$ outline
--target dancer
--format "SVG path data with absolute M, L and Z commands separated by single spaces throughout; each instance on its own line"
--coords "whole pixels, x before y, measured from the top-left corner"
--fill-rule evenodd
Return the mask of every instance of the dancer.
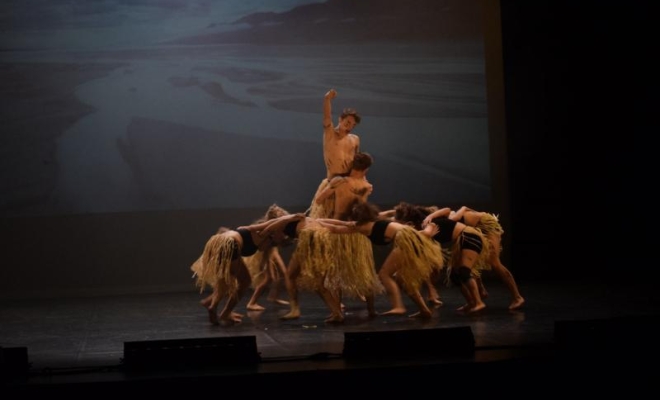
M 252 278 L 252 284 L 254 288 L 253 293 L 246 306 L 247 311 L 262 311 L 266 308 L 258 304 L 258 299 L 266 288 L 271 286 L 271 290 L 267 299 L 268 301 L 283 305 L 289 305 L 288 301 L 277 298 L 278 290 L 278 284 L 283 281 L 286 274 L 286 266 L 279 251 L 279 247 L 275 247 L 271 246 L 265 251 L 258 250 L 254 255 L 243 258 Z M 289 214 L 286 210 L 276 204 L 272 204 L 269 208 L 263 218 L 254 223 L 260 223 Z
M 401 202 L 390 210 L 382 211 L 380 216 L 394 221 L 412 226 L 419 231 L 423 231 L 422 222 L 425 217 L 438 207 L 428 207 L 414 206 L 405 202 Z M 435 284 L 441 280 L 442 276 L 439 269 L 434 269 L 428 279 L 424 282 L 423 287 L 427 292 L 427 301 L 435 307 L 439 307 L 443 305 L 439 292 Z
M 365 247 L 348 235 L 333 235 L 314 218 L 308 217 L 295 221 L 281 221 L 271 225 L 262 232 L 265 236 L 281 230 L 287 237 L 297 238 L 297 243 L 287 268 L 286 283 L 289 294 L 290 311 L 280 318 L 285 320 L 298 319 L 301 314 L 298 293 L 299 287 L 312 290 L 318 293 L 330 310 L 330 315 L 324 322 L 331 323 L 340 323 L 344 321 L 344 316 L 340 305 L 339 292 L 358 297 L 363 296 L 367 303 L 368 314 L 372 317 L 376 315 L 374 303 L 375 295 L 383 291 L 375 271 L 372 249 L 370 245 Z
M 409 317 L 431 318 L 432 314 L 422 297 L 419 290 L 423 282 L 429 278 L 433 269 L 443 268 L 443 260 L 440 247 L 428 237 L 408 225 L 392 221 L 379 216 L 380 210 L 373 204 L 366 202 L 357 202 L 353 205 L 350 221 L 344 221 L 333 219 L 319 219 L 320 223 L 335 233 L 346 233 L 357 232 L 367 237 L 373 245 L 387 245 L 392 243 L 393 247 L 383 263 L 378 274 L 392 305 L 391 309 L 379 315 L 405 315 L 406 309 L 402 301 L 399 287 L 394 278 L 395 274 L 408 295 L 420 310 Z
M 369 169 L 373 164 L 373 158 L 369 153 L 359 152 L 354 156 L 350 171 L 347 176 L 335 176 L 330 180 L 330 184 L 315 197 L 315 203 L 321 207 L 328 197 L 334 196 L 334 206 L 332 212 L 328 212 L 329 218 L 346 220 L 351 212 L 351 208 L 356 200 L 363 201 L 367 201 L 368 197 L 373 191 L 373 185 L 367 180 L 366 176 Z
M 491 268 L 508 289 L 512 298 L 508 308 L 514 310 L 521 308 L 526 301 L 520 293 L 515 280 L 512 274 L 501 261 L 501 242 L 504 231 L 497 216 L 486 212 L 482 212 L 474 210 L 463 205 L 458 211 L 450 213 L 449 219 L 461 222 L 469 226 L 473 226 L 481 231 L 487 239 L 486 243 L 489 247 L 487 263 L 488 262 Z M 488 297 L 487 291 L 483 285 L 481 277 L 477 277 L 477 283 L 480 289 L 480 294 L 482 298 Z
M 282 305 L 288 305 L 289 301 L 279 298 L 279 284 L 284 281 L 286 274 L 286 265 L 279 251 L 279 247 L 272 247 L 264 252 L 261 251 L 245 260 L 247 266 L 249 271 L 258 270 L 259 272 L 255 274 L 251 273 L 254 290 L 252 295 L 245 306 L 248 311 L 262 311 L 266 308 L 258 304 L 258 300 L 264 292 L 266 288 L 271 287 L 266 301 Z M 257 265 L 256 268 L 252 266 L 253 263 Z
M 309 211 L 310 217 L 331 217 L 334 210 L 334 196 L 328 196 L 320 204 L 316 202 L 317 196 L 330 185 L 330 180 L 337 176 L 347 176 L 352 166 L 355 155 L 360 151 L 360 138 L 352 131 L 360 122 L 362 117 L 353 109 L 344 109 L 338 120 L 338 125 L 332 126 L 332 101 L 337 95 L 336 89 L 331 89 L 324 95 L 323 110 L 323 154 L 326 167 L 326 176 L 322 181 L 317 189 Z
M 441 208 L 431 213 L 425 217 L 422 223 L 425 232 L 439 242 L 443 247 L 450 246 L 449 276 L 454 284 L 460 284 L 461 291 L 468 304 L 459 307 L 458 311 L 475 312 L 485 309 L 486 305 L 481 298 L 475 278 L 479 276 L 484 267 L 488 249 L 484 247 L 485 238 L 479 230 L 448 218 L 451 212 L 451 208 Z
M 258 250 L 265 251 L 271 247 L 280 245 L 286 241 L 286 236 L 281 232 L 274 232 L 269 235 L 260 235 L 259 232 L 266 228 L 269 224 L 283 220 L 293 220 L 304 216 L 300 214 L 292 214 L 269 220 L 265 222 L 231 229 L 222 226 L 207 242 L 202 254 L 191 267 L 196 285 L 202 293 L 207 285 L 213 289 L 213 293 L 200 302 L 207 309 L 210 322 L 215 325 L 221 324 L 226 326 L 241 322 L 242 315 L 233 311 L 235 307 L 251 283 L 251 277 L 243 258 L 255 254 Z M 226 296 L 226 303 L 218 316 L 217 310 L 218 304 Z
M 332 102 L 336 97 L 338 92 L 334 89 L 330 89 L 324 96 L 323 107 L 323 155 L 326 168 L 326 176 L 319 185 L 315 193 L 310 207 L 307 212 L 310 217 L 317 218 L 342 218 L 354 198 L 358 196 L 364 199 L 372 192 L 373 188 L 366 180 L 366 170 L 370 167 L 373 160 L 369 155 L 365 153 L 358 157 L 358 164 L 354 165 L 355 157 L 359 154 L 360 144 L 360 138 L 352 131 L 361 121 L 361 117 L 354 109 L 345 108 L 339 117 L 337 125 L 333 127 L 332 114 Z M 355 248 L 367 247 L 368 242 L 361 235 L 351 235 L 357 242 L 349 244 Z M 358 166 L 350 179 L 341 179 L 349 176 L 354 166 Z M 333 295 L 341 301 L 342 292 Z

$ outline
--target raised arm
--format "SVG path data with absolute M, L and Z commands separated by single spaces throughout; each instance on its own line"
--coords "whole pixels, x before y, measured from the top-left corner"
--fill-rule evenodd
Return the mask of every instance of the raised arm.
M 331 128 L 332 126 L 332 111 L 331 104 L 332 100 L 336 97 L 337 93 L 335 89 L 331 89 L 324 95 L 323 110 L 323 125 L 324 129 Z

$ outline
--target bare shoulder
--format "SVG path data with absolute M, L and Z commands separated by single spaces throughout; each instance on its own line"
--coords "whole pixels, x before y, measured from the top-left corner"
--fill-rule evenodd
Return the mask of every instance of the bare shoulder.
M 356 134 L 350 133 L 347 137 L 351 145 L 355 150 L 356 152 L 359 151 L 360 145 L 360 138 Z

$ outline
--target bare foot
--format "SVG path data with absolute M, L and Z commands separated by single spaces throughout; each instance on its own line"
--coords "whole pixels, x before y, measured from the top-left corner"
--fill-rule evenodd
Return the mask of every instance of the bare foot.
M 280 299 L 268 299 L 269 302 L 272 302 L 281 305 L 289 305 L 290 303 L 288 301 Z
M 438 307 L 443 305 L 443 302 L 438 298 L 429 298 L 428 301 L 431 304 Z
M 455 310 L 460 312 L 469 310 L 469 304 L 465 304 L 461 306 Z
M 332 315 L 326 319 L 325 320 L 326 323 L 343 323 L 344 321 L 344 317 L 340 315 Z
M 233 312 L 231 312 L 229 316 L 230 317 L 220 317 L 219 320 L 220 325 L 225 326 L 231 326 L 237 323 L 241 323 L 242 322 L 241 315 Z
M 467 312 L 472 313 L 474 313 L 482 310 L 486 308 L 486 304 L 484 303 L 479 303 L 474 306 L 468 309 L 467 308 Z
M 391 310 L 378 314 L 384 316 L 397 315 L 404 315 L 406 311 L 406 309 L 404 308 L 392 308 Z
M 229 318 L 227 319 L 221 319 L 219 320 L 219 324 L 224 327 L 231 326 L 241 322 L 240 320 L 236 321 L 235 319 Z
M 520 308 L 524 305 L 525 301 L 525 299 L 521 297 L 518 298 L 513 300 L 509 306 L 508 310 L 515 310 Z
M 300 310 L 293 310 L 279 318 L 285 320 L 289 320 L 296 319 L 300 317 Z
M 342 302 L 340 305 L 340 309 L 343 311 L 344 311 L 346 307 L 345 306 Z
M 252 311 L 261 311 L 265 310 L 265 307 L 255 303 L 256 304 L 248 304 L 246 307 L 247 310 Z
M 430 311 L 426 310 L 421 310 L 408 316 L 410 318 L 418 318 L 427 319 L 431 318 L 432 314 Z

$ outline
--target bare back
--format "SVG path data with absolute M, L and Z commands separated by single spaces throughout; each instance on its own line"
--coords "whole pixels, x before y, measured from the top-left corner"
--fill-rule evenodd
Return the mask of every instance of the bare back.
M 479 222 L 483 214 L 484 213 L 472 210 L 466 210 L 463 216 L 464 222 L 464 223 L 469 226 L 476 227 Z
M 346 183 L 338 186 L 335 192 L 335 204 L 333 214 L 333 218 L 343 220 L 347 220 L 351 212 L 351 209 L 355 201 L 358 200 L 366 202 L 374 187 L 364 178 L 355 178 L 350 176 L 346 178 Z

